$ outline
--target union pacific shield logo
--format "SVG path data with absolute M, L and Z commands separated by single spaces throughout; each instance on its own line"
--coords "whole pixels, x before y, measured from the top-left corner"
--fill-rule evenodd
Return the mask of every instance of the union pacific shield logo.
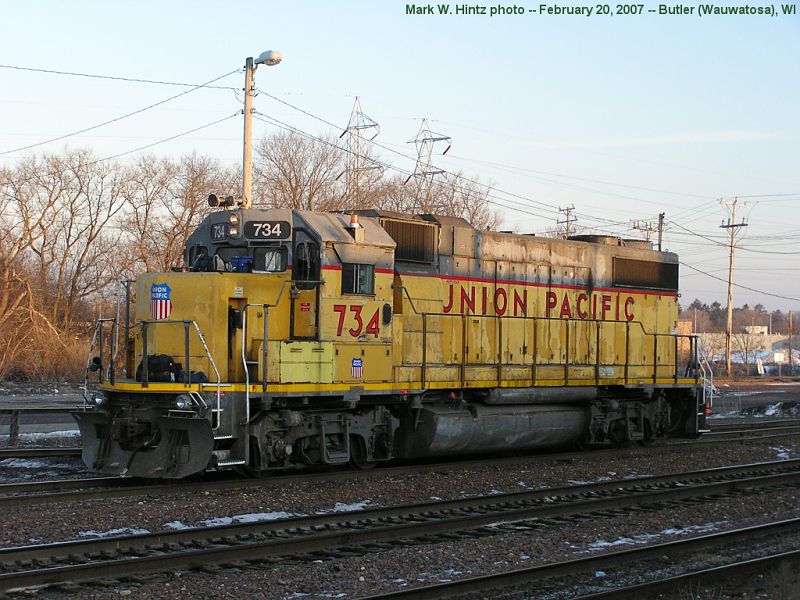
M 150 315 L 152 319 L 158 320 L 167 319 L 171 313 L 172 309 L 171 294 L 171 288 L 165 283 L 154 283 L 151 288 L 151 292 Z

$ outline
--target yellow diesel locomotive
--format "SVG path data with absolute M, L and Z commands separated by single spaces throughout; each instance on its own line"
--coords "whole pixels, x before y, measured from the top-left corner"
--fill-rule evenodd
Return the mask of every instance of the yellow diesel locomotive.
M 460 218 L 364 210 L 347 213 L 232 208 L 211 213 L 187 240 L 183 269 L 140 275 L 136 282 L 135 321 L 125 324 L 121 358 L 108 340 L 124 328 L 114 319 L 100 320 L 88 369 L 99 374 L 97 389 L 75 415 L 81 430 L 84 461 L 93 472 L 176 479 L 211 468 L 234 468 L 251 472 L 345 464 L 367 467 L 392 459 L 513 451 L 562 446 L 620 444 L 634 440 L 646 443 L 663 436 L 696 437 L 704 428 L 704 388 L 696 337 L 677 335 L 678 256 L 653 250 L 649 243 L 602 236 L 581 236 L 567 240 L 477 230 Z

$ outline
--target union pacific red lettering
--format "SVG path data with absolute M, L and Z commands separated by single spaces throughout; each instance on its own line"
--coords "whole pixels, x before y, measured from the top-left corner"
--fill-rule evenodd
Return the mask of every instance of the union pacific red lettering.
M 473 315 L 475 312 L 475 287 L 470 287 L 469 292 L 463 287 L 461 287 L 461 313 L 467 314 L 465 310 L 465 305 Z
M 629 307 L 632 307 L 634 303 L 634 298 L 629 296 L 625 301 L 624 312 L 627 321 L 631 321 L 634 320 L 634 316 L 632 310 L 629 313 Z
M 546 317 L 550 317 L 550 311 L 557 306 L 558 301 L 557 298 L 557 294 L 554 292 L 546 292 Z
M 487 314 L 488 294 L 488 290 L 486 286 L 485 285 L 482 289 L 482 301 L 481 312 L 482 316 Z
M 588 315 L 581 307 L 582 302 L 588 302 L 588 295 L 585 293 L 580 293 L 577 298 L 576 305 L 576 310 L 577 314 L 580 319 L 587 319 Z
M 618 294 L 616 295 L 615 308 L 615 320 L 619 321 L 620 313 L 620 295 Z
M 565 294 L 562 302 L 560 314 L 560 318 L 565 318 L 572 319 L 572 313 L 570 305 L 569 298 L 567 294 Z
M 446 313 L 450 313 L 453 307 L 453 294 L 454 296 L 453 284 L 449 284 L 449 299 L 447 305 L 443 307 L 443 312 Z
M 524 296 L 520 297 L 518 292 L 514 289 L 513 306 L 513 312 L 514 316 L 527 316 L 527 290 L 523 290 L 523 295 Z M 518 313 L 518 308 L 520 309 Z
M 611 308 L 610 304 L 611 300 L 611 296 L 609 295 L 603 294 L 601 298 L 601 308 L 602 320 L 606 320 L 606 314 Z
M 494 301 L 495 313 L 500 316 L 504 315 L 506 311 L 508 303 L 507 294 L 505 288 L 496 288 L 494 296 Z M 501 304 L 501 299 L 502 301 L 502 307 Z

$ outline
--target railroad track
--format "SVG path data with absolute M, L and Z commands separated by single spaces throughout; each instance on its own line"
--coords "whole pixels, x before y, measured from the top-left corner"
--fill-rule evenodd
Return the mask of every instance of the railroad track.
M 629 581 L 631 564 L 668 555 L 674 564 L 676 556 L 714 552 L 718 558 L 723 548 L 744 542 L 752 544 L 755 539 L 768 536 L 774 537 L 790 535 L 796 536 L 800 529 L 800 519 L 793 519 L 713 534 L 577 559 L 570 560 L 483 576 L 463 579 L 436 585 L 404 589 L 400 591 L 362 597 L 361 600 L 398 600 L 408 598 L 419 600 L 431 600 L 475 594 L 495 593 L 504 589 L 504 597 L 513 597 L 515 586 L 525 586 L 519 597 L 529 598 L 534 591 L 532 585 L 546 586 L 546 580 L 557 577 L 572 580 L 582 576 L 575 585 L 599 587 L 591 575 L 597 571 L 624 568 L 625 579 Z M 637 600 L 668 591 L 675 591 L 688 582 L 697 581 L 709 582 L 709 578 L 721 578 L 728 575 L 752 572 L 763 573 L 766 568 L 783 561 L 795 562 L 800 560 L 800 550 L 787 552 L 777 552 L 755 559 L 733 560 L 726 565 L 696 570 L 668 577 L 656 575 L 656 580 L 633 585 L 625 584 L 618 586 L 605 582 L 603 591 L 580 595 L 571 595 L 572 600 L 590 600 L 631 598 Z M 694 564 L 691 559 L 682 559 L 682 564 Z M 564 580 L 558 582 L 559 590 L 564 591 Z
M 800 422 L 796 422 L 785 424 L 779 423 L 759 425 L 761 424 L 733 424 L 713 427 L 710 432 L 704 434 L 700 442 L 710 443 L 719 442 L 729 439 L 740 441 L 751 441 L 763 439 L 777 438 L 800 435 Z
M 398 466 L 386 465 L 370 471 L 346 470 L 303 471 L 285 475 L 271 474 L 263 478 L 254 479 L 242 478 L 231 472 L 206 473 L 202 480 L 147 480 L 119 477 L 103 477 L 0 484 L 0 507 L 44 504 L 74 500 L 127 497 L 145 494 L 170 493 L 190 493 L 196 491 L 259 488 L 283 485 L 297 479 L 323 481 L 393 475 L 401 475 L 449 471 L 496 465 L 501 466 L 530 463 L 540 460 L 551 461 L 570 461 L 587 455 L 586 451 L 525 454 L 517 456 L 497 456 L 442 462 L 418 462 Z M 695 444 L 714 444 L 739 443 L 800 434 L 800 418 L 795 426 L 786 426 L 783 419 L 767 422 L 766 436 L 760 432 L 753 436 L 746 435 L 757 430 L 756 425 L 726 424 L 712 439 L 668 442 L 644 448 L 634 445 L 618 448 L 593 449 L 591 457 L 615 456 L 621 451 L 648 453 L 674 450 L 676 446 L 685 446 Z M 718 425 L 712 433 L 717 432 Z
M 52 457 L 81 456 L 82 450 L 80 447 L 27 447 L 23 448 L 4 448 L 0 449 L 0 460 L 12 458 L 35 458 Z
M 287 519 L 73 541 L 0 550 L 0 591 L 64 583 L 128 578 L 133 575 L 225 565 L 244 566 L 251 563 L 342 557 L 353 553 L 363 554 L 393 547 L 477 537 L 606 518 L 639 511 L 656 511 L 689 503 L 714 502 L 718 497 L 762 493 L 800 487 L 800 461 L 783 461 L 629 480 L 597 483 L 564 488 L 529 491 L 341 513 L 294 517 Z
M 745 430 L 759 429 L 778 428 L 788 426 L 796 426 L 800 425 L 800 419 L 796 418 L 782 418 L 778 419 L 758 419 L 748 420 L 736 419 L 732 421 L 726 419 L 723 423 L 718 420 L 712 420 L 709 424 L 711 431 L 718 431 Z

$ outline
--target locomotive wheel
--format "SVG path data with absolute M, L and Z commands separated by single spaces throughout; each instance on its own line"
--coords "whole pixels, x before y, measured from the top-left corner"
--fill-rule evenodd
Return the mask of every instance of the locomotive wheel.
M 366 458 L 366 450 L 362 438 L 357 436 L 351 436 L 350 441 L 350 465 L 359 470 L 370 470 L 375 468 L 379 464 L 375 461 L 368 461 Z
M 255 438 L 251 437 L 249 441 L 250 445 L 250 460 L 249 464 L 234 467 L 234 471 L 240 476 L 250 478 L 263 478 L 269 475 L 272 472 L 261 470 L 260 465 L 260 457 L 258 444 Z
M 627 436 L 627 425 L 624 419 L 618 419 L 614 421 L 609 429 L 608 438 L 612 444 L 619 446 L 623 445 L 628 441 Z
M 639 445 L 647 447 L 653 445 L 656 437 L 651 423 L 649 419 L 644 419 L 644 435 L 643 439 L 638 441 Z

